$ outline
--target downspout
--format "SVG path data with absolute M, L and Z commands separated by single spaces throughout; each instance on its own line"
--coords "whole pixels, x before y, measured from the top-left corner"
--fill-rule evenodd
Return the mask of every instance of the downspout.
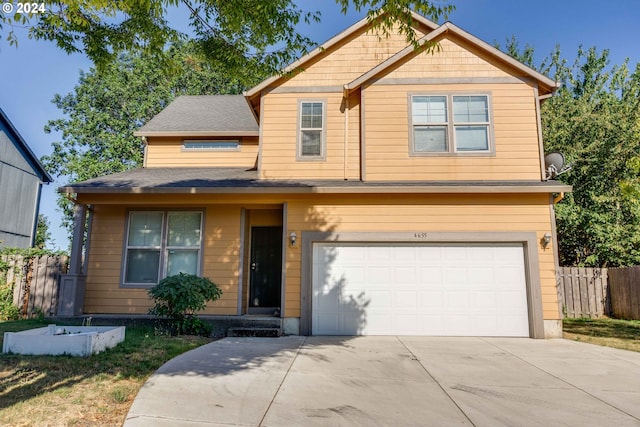
M 538 139 L 539 147 L 540 167 L 541 177 L 541 181 L 547 181 L 546 176 L 544 156 L 544 149 L 542 131 L 541 116 L 540 107 L 543 97 L 547 97 L 545 94 L 542 98 L 539 94 L 539 89 L 537 83 L 533 86 L 534 94 L 534 98 L 536 119 Z
M 147 138 L 146 136 L 142 136 L 142 140 L 144 145 L 143 152 L 143 168 L 145 168 L 147 167 L 148 143 Z
M 345 88 L 344 92 L 345 102 L 345 113 L 344 136 L 344 181 L 348 180 L 348 151 L 349 129 L 349 93 Z
M 87 210 L 88 212 L 87 217 L 87 221 L 86 236 L 84 246 L 84 252 L 85 254 L 83 260 L 82 267 L 82 271 L 85 275 L 88 270 L 87 268 L 88 264 L 88 258 L 90 247 L 93 219 L 93 211 L 94 205 L 87 205 Z

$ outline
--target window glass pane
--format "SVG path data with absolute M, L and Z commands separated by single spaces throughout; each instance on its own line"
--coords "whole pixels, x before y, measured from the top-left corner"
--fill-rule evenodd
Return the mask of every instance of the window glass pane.
M 129 249 L 127 252 L 127 260 L 125 276 L 125 282 L 130 283 L 158 283 L 158 279 L 160 252 L 159 250 Z
M 197 268 L 198 264 L 198 250 L 168 250 L 167 269 L 167 276 L 175 275 L 179 273 L 194 274 L 198 274 Z
M 414 127 L 414 152 L 444 152 L 448 151 L 447 132 L 447 126 L 423 126 L 423 127 Z
M 128 246 L 160 246 L 162 233 L 162 222 L 163 214 L 160 212 L 131 212 L 130 219 L 128 241 Z
M 414 124 L 431 123 L 447 123 L 447 113 L 446 96 L 414 96 L 412 99 L 412 115 Z
M 301 128 L 305 129 L 310 128 L 322 129 L 322 103 L 301 103 Z
M 301 156 L 321 156 L 321 131 L 301 131 Z
M 457 151 L 488 151 L 488 126 L 455 126 L 456 142 L 456 147 Z
M 485 96 L 453 96 L 454 110 L 454 122 L 458 123 L 461 122 L 471 123 L 478 122 L 488 122 L 488 98 Z
M 168 215 L 168 237 L 167 246 L 183 246 L 192 247 L 200 245 L 201 223 L 201 212 L 170 212 Z

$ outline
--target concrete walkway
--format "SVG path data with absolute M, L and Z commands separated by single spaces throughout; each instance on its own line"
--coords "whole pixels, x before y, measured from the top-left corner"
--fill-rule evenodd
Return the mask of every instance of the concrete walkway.
M 125 421 L 125 427 L 152 426 L 447 426 L 453 425 L 498 426 L 640 426 L 640 354 L 565 340 L 542 340 L 497 338 L 361 337 L 284 337 L 280 338 L 227 338 L 201 347 L 171 360 L 157 371 L 140 390 Z

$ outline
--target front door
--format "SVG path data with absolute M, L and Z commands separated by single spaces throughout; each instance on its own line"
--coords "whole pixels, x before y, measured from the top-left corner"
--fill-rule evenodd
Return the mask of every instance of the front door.
M 279 315 L 281 304 L 281 283 L 282 261 L 282 227 L 261 226 L 259 227 L 252 227 L 251 232 L 250 282 L 249 289 L 249 314 L 270 314 Z

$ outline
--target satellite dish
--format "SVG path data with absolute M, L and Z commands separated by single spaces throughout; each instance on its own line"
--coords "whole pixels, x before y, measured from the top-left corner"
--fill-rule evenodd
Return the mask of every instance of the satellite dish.
M 559 152 L 551 152 L 546 155 L 544 159 L 545 161 L 545 180 L 554 179 L 559 175 L 571 169 L 571 165 L 565 165 L 565 159 L 563 154 Z

